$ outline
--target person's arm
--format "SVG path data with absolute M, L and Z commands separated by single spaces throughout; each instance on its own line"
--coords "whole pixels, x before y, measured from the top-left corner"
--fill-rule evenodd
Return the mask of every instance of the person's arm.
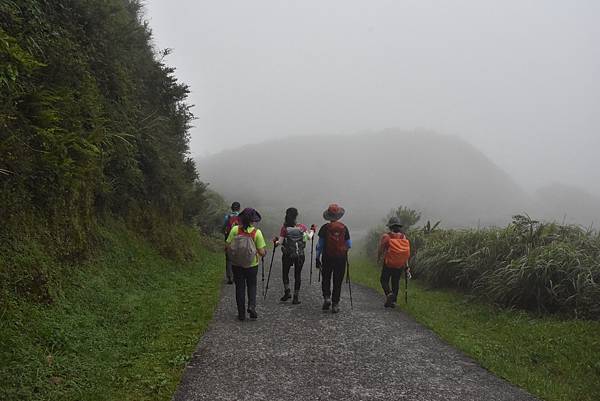
M 255 230 L 257 230 L 255 238 L 255 242 L 257 250 L 257 254 L 262 258 L 262 257 L 266 256 L 266 243 L 262 234 L 261 230 L 257 229 Z
M 227 227 L 229 218 L 229 216 L 227 213 L 224 217 L 222 227 L 222 233 L 225 234 L 226 234 Z
M 347 225 L 345 229 L 345 234 L 346 246 L 349 251 L 352 247 L 352 241 L 350 237 L 349 228 L 348 230 Z
M 325 246 L 325 238 L 320 236 L 316 246 L 316 258 L 319 259 L 320 259 Z
M 316 258 L 319 262 L 320 261 L 322 253 L 325 247 L 325 239 L 326 235 L 327 225 L 325 225 L 320 228 L 318 233 L 319 239 L 317 243 L 316 250 L 316 254 L 317 254 Z
M 282 226 L 280 230 L 280 232 L 279 237 L 274 237 L 276 238 L 276 242 L 274 242 L 275 247 L 276 246 L 283 245 L 284 240 L 287 234 L 287 231 L 285 227 L 286 226 Z
M 378 247 L 377 260 L 380 264 L 385 251 L 385 249 L 389 240 L 389 235 L 385 234 L 381 237 L 380 242 Z

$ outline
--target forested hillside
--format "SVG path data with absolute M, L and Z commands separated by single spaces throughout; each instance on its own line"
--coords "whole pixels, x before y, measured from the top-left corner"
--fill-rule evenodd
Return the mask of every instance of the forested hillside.
M 162 61 L 167 52 L 157 52 L 152 45 L 150 28 L 142 21 L 141 2 L 126 0 L 95 1 L 91 0 L 0 0 L 0 205 L 0 232 L 2 247 L 2 285 L 5 289 L 17 287 L 27 291 L 47 280 L 45 263 L 25 263 L 17 257 L 21 246 L 30 248 L 34 242 L 45 256 L 61 261 L 77 261 L 85 257 L 93 248 L 96 227 L 104 219 L 118 217 L 153 241 L 166 256 L 183 257 L 186 252 L 174 240 L 176 224 L 194 221 L 195 216 L 208 208 L 205 186 L 199 182 L 193 161 L 188 156 L 188 129 L 192 116 L 185 101 L 189 89 L 175 78 L 174 71 Z
M 192 118 L 186 99 L 188 90 L 164 61 L 165 53 L 153 48 L 151 32 L 143 20 L 141 2 L 134 0 L 0 0 L 0 400 L 165 399 L 172 395 L 188 355 L 211 318 L 221 284 L 221 255 L 210 250 L 210 241 L 198 235 L 198 228 L 209 232 L 222 217 L 223 199 L 199 181 L 194 163 L 188 155 L 189 125 Z

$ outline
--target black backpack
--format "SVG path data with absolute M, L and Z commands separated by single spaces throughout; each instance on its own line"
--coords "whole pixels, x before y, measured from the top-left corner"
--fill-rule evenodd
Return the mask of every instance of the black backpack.
M 300 228 L 296 227 L 286 227 L 286 235 L 283 242 L 282 251 L 285 256 L 291 258 L 297 258 L 304 255 L 305 244 L 304 239 L 304 234 Z

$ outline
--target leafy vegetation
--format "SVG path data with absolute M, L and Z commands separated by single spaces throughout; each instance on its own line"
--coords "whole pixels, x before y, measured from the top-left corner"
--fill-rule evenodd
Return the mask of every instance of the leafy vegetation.
M 0 400 L 161 400 L 170 399 L 179 381 L 184 367 L 211 318 L 218 299 L 223 275 L 221 254 L 208 251 L 204 240 L 192 229 L 181 229 L 182 241 L 188 240 L 192 252 L 187 263 L 174 262 L 159 255 L 153 245 L 121 224 L 113 222 L 98 229 L 101 248 L 93 259 L 61 281 L 60 291 L 50 307 L 14 297 L 0 307 Z M 23 259 L 35 264 L 38 257 L 33 249 L 24 249 Z
M 401 295 L 398 306 L 413 316 L 416 320 L 430 328 L 446 341 L 466 353 L 495 374 L 547 401 L 569 401 L 573 400 L 592 401 L 600 398 L 600 364 L 597 357 L 600 353 L 600 322 L 563 319 L 551 316 L 538 316 L 528 312 L 504 309 L 475 299 L 455 290 L 432 289 L 420 279 L 409 282 L 409 303 L 405 304 Z M 379 282 L 379 268 L 369 259 L 354 260 L 352 267 L 353 280 L 382 292 Z
M 504 229 L 494 228 L 474 230 L 441 230 L 428 235 L 417 235 L 418 248 L 413 261 L 413 274 L 434 287 L 456 288 L 506 307 L 515 307 L 540 312 L 560 313 L 576 318 L 600 319 L 600 234 L 572 226 L 538 222 L 526 216 L 515 216 L 513 223 Z
M 191 249 L 180 244 L 179 225 L 184 222 L 197 225 L 209 232 L 223 209 L 222 199 L 209 191 L 198 179 L 194 164 L 188 155 L 189 127 L 193 117 L 186 102 L 188 88 L 176 80 L 173 69 L 163 62 L 166 51 L 158 54 L 151 44 L 151 32 L 142 19 L 140 2 L 136 0 L 56 0 L 0 0 L 0 205 L 0 248 L 0 298 L 15 296 L 30 296 L 35 300 L 51 302 L 54 290 L 49 285 L 60 280 L 61 266 L 49 264 L 53 260 L 67 261 L 75 265 L 90 256 L 97 245 L 97 227 L 106 217 L 119 218 L 152 241 L 163 255 L 182 261 L 189 260 Z M 25 248 L 36 249 L 36 258 L 28 261 L 19 256 Z
M 414 276 L 434 288 L 453 288 L 508 308 L 519 308 L 544 313 L 560 313 L 573 318 L 600 319 L 600 233 L 584 229 L 578 226 L 539 222 L 526 215 L 517 215 L 506 228 L 462 229 L 439 230 L 439 223 L 432 224 L 428 221 L 423 227 L 415 228 L 407 224 L 412 247 L 411 268 Z M 374 261 L 379 239 L 385 228 L 381 226 L 370 230 L 366 240 L 366 253 Z M 416 212 L 403 208 L 391 212 L 408 222 L 406 214 L 418 216 Z
M 174 70 L 162 61 L 169 51 L 158 52 L 151 44 L 151 32 L 142 19 L 140 0 L 0 0 L 0 249 L 0 400 L 163 399 L 171 397 L 185 362 L 213 312 L 222 273 L 220 257 L 203 249 L 197 228 L 209 234 L 219 226 L 224 207 L 223 199 L 200 181 L 188 152 L 189 128 L 193 116 L 186 101 L 188 87 L 175 79 Z

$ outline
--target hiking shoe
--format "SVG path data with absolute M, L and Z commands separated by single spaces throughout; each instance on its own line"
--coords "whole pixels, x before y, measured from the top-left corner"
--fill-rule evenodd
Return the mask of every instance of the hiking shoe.
M 230 278 L 227 282 L 228 286 L 229 285 L 233 284 L 233 282 Z
M 395 302 L 391 302 L 390 306 L 388 307 L 392 308 L 395 308 L 396 304 Z
M 248 310 L 249 316 L 251 320 L 256 320 L 258 316 L 256 312 L 255 308 L 249 308 Z
M 284 294 L 280 299 L 280 301 L 284 302 L 290 299 L 291 298 L 290 291 L 289 289 L 286 289 Z
M 394 295 L 391 293 L 386 296 L 386 301 L 384 305 L 385 308 L 391 307 L 391 306 L 394 302 Z
M 238 320 L 240 321 L 244 321 L 246 318 L 245 313 L 243 314 L 238 314 Z
M 339 308 L 338 304 L 333 304 L 331 309 L 332 313 L 337 313 L 339 312 Z
M 292 304 L 300 304 L 299 298 L 298 294 L 294 294 L 292 302 Z
M 329 309 L 331 305 L 331 301 L 327 298 L 325 298 L 322 308 L 322 310 L 329 310 Z

